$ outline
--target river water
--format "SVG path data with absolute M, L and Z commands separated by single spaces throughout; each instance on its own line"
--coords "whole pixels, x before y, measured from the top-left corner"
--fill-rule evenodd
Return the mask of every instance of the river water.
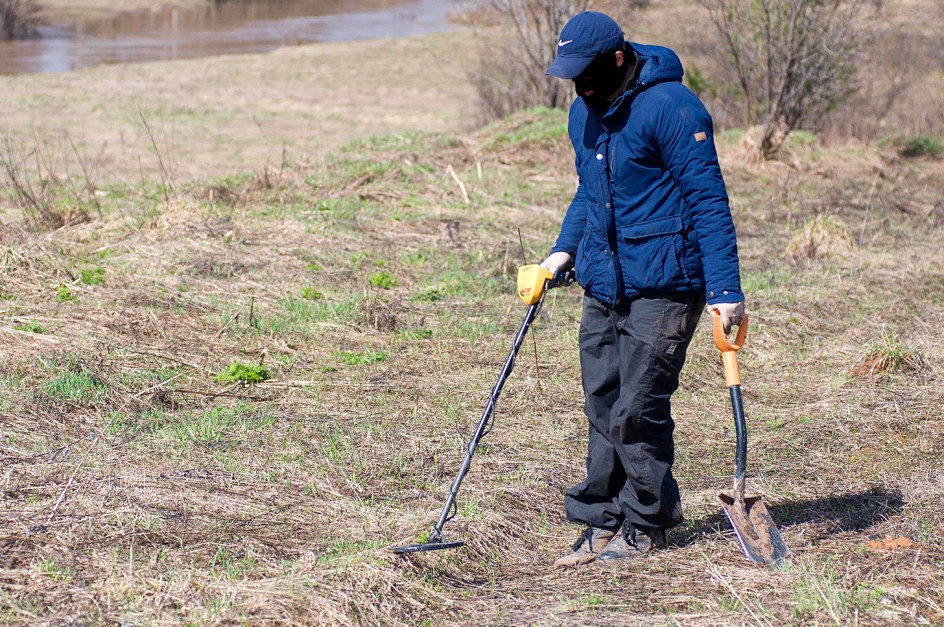
M 42 26 L 39 39 L 0 42 L 0 74 L 36 72 L 63 72 L 104 63 L 119 63 L 182 59 L 225 54 L 264 52 L 285 45 L 417 35 L 447 30 L 455 26 L 447 19 L 455 7 L 450 0 L 239 0 L 227 2 L 214 2 L 201 9 L 185 10 L 177 8 L 132 12 L 73 27 L 52 25 Z

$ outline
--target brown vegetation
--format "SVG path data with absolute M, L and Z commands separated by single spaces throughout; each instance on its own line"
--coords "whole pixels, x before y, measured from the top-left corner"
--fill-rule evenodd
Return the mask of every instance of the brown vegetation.
M 522 312 L 512 289 L 522 230 L 525 261 L 540 258 L 559 224 L 561 202 L 572 186 L 563 115 L 530 111 L 466 137 L 410 133 L 348 146 L 316 170 L 301 166 L 164 192 L 113 188 L 102 199 L 101 219 L 34 233 L 12 204 L 2 215 L 2 334 L 7 357 L 0 367 L 0 491 L 0 603 L 6 623 L 45 620 L 152 622 L 368 624 L 467 623 L 686 623 L 934 622 L 941 620 L 941 451 L 941 319 L 940 162 L 821 151 L 815 165 L 790 172 L 741 163 L 734 142 L 720 146 L 739 230 L 744 279 L 754 323 L 741 362 L 750 431 L 751 485 L 762 492 L 794 555 L 781 572 L 753 569 L 740 552 L 714 495 L 731 481 L 734 441 L 718 355 L 707 332 L 697 334 L 674 407 L 679 439 L 677 470 L 688 521 L 670 534 L 671 550 L 633 567 L 552 571 L 550 565 L 579 531 L 562 520 L 562 490 L 580 478 L 584 432 L 574 339 L 580 299 L 576 289 L 556 291 L 535 326 L 537 357 L 523 354 L 498 406 L 495 426 L 476 456 L 446 534 L 468 544 L 456 551 L 397 558 L 386 547 L 418 539 L 432 524 Z M 793 266 L 782 252 L 798 229 L 825 206 L 847 224 L 871 215 L 856 235 L 857 253 Z M 888 350 L 905 347 L 927 363 L 919 373 L 904 367 L 861 377 L 855 371 L 865 347 L 887 327 L 897 330 Z M 271 379 L 252 385 L 222 383 L 217 376 L 233 362 L 266 367 Z M 905 215 L 894 205 L 905 198 L 929 210 Z M 890 550 L 866 550 L 886 538 L 908 538 Z

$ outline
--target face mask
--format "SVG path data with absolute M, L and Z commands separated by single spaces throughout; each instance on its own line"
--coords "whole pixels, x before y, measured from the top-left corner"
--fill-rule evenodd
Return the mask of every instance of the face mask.
M 575 91 L 587 104 L 590 108 L 596 111 L 606 111 L 609 107 L 610 101 L 607 99 L 620 89 L 626 77 L 627 65 L 617 67 L 614 52 L 609 52 L 597 56 L 585 70 L 579 76 L 574 79 Z

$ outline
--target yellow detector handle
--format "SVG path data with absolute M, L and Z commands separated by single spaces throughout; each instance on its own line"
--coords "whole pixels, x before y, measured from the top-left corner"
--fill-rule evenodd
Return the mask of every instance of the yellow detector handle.
M 728 341 L 723 329 L 721 316 L 716 310 L 711 310 L 713 325 L 713 336 L 716 347 L 722 352 L 722 358 L 727 387 L 741 386 L 736 355 L 737 351 L 741 349 L 746 338 L 748 326 L 748 315 L 744 314 L 733 344 Z
M 536 304 L 540 299 L 544 291 L 546 281 L 553 280 L 554 276 L 549 270 L 537 264 L 519 266 L 517 278 L 517 291 L 519 296 L 526 304 L 531 305 Z

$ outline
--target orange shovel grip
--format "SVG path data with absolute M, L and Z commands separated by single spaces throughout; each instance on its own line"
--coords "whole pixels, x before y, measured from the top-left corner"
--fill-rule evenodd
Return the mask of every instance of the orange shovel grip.
M 747 333 L 748 323 L 748 316 L 744 314 L 733 344 L 729 342 L 724 332 L 721 316 L 716 310 L 710 310 L 713 321 L 713 336 L 716 347 L 721 351 L 724 368 L 726 383 L 729 388 L 741 384 L 736 357 L 736 352 L 742 348 Z

